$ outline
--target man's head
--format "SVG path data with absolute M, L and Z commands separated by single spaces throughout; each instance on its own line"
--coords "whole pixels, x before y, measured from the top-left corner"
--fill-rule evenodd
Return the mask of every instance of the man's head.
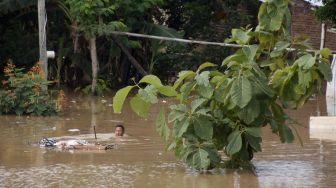
M 120 125 L 116 125 L 115 128 L 115 136 L 123 136 L 124 134 L 125 129 L 124 126 L 119 124 Z

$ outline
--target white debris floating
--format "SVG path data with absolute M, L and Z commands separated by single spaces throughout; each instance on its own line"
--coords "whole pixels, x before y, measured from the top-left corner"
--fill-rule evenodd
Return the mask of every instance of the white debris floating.
M 321 139 L 323 139 L 336 140 L 336 116 L 313 116 L 311 117 L 310 118 L 310 138 Z

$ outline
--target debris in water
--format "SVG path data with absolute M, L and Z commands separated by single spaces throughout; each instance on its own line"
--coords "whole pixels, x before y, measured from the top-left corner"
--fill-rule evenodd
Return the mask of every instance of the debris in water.
M 123 123 L 123 121 L 119 120 L 115 120 L 111 119 L 113 120 L 106 120 L 104 121 L 109 121 L 117 123 Z
M 76 128 L 74 129 L 68 129 L 69 132 L 79 132 L 80 130 Z

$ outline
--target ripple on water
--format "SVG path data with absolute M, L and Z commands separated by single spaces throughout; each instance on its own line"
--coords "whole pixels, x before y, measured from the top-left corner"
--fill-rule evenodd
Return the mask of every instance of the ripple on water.
M 132 187 L 134 184 L 135 175 L 142 173 L 142 167 L 137 167 L 125 165 L 110 165 L 106 166 L 102 165 L 83 165 L 79 166 L 59 164 L 54 165 L 28 168 L 19 170 L 14 168 L 6 169 L 4 167 L 0 167 L 0 179 L 3 187 L 89 187 L 105 185 L 111 187 Z
M 322 166 L 317 165 L 310 161 L 299 161 L 277 160 L 271 161 L 267 160 L 262 160 L 260 161 L 256 161 L 255 164 L 257 167 L 258 181 L 261 182 L 261 187 L 305 187 L 323 187 L 322 182 L 326 176 L 323 172 L 319 170 Z

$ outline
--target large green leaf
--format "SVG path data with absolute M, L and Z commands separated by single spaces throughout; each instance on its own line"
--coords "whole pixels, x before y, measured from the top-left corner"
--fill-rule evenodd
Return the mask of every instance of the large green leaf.
M 260 137 L 256 137 L 248 135 L 245 134 L 246 141 L 247 141 L 252 148 L 256 151 L 261 151 L 261 144 L 260 146 L 261 139 Z
M 210 72 L 209 71 L 205 71 L 200 74 L 197 74 L 195 78 L 197 84 L 203 86 L 208 86 L 209 84 L 209 76 Z
M 182 137 L 182 136 L 187 130 L 190 124 L 190 120 L 189 118 L 185 118 L 180 121 L 175 121 L 174 128 L 175 136 L 178 138 Z
M 185 80 L 183 79 L 189 78 L 193 78 L 196 74 L 195 72 L 191 71 L 181 71 L 180 73 L 179 71 L 178 78 L 174 84 L 173 87 L 175 89 Z
M 226 78 L 227 80 L 227 76 L 221 76 L 223 75 L 219 76 L 220 75 L 216 76 L 218 75 L 215 76 L 210 79 L 210 83 L 217 84 L 224 81 Z
M 192 154 L 192 166 L 197 169 L 200 170 L 206 170 L 208 169 L 210 165 L 210 161 L 208 152 L 201 148 L 199 148 L 196 152 Z
M 325 58 L 326 58 L 327 60 L 332 53 L 332 51 L 328 48 L 324 48 L 320 50 L 320 54 Z
M 234 80 L 230 91 L 231 97 L 233 103 L 241 108 L 245 107 L 250 101 L 252 97 L 252 89 L 251 84 L 249 80 L 243 76 L 240 76 Z
M 304 71 L 299 70 L 298 73 L 299 83 L 300 84 L 296 86 L 304 87 L 302 88 L 304 89 L 300 91 L 303 92 L 300 94 L 304 94 L 305 93 L 305 89 L 309 87 L 311 82 L 313 81 L 312 74 L 310 70 Z
M 139 91 L 138 92 L 141 98 L 148 103 L 155 104 L 159 101 L 158 100 L 156 95 L 157 89 L 152 85 L 148 85 L 150 86 L 146 86 L 145 89 L 139 89 Z
M 204 69 L 210 67 L 214 67 L 218 65 L 208 62 L 204 62 L 206 63 L 201 64 L 197 70 L 197 74 L 198 73 Z
M 284 122 L 286 118 L 286 115 L 281 107 L 281 106 L 276 103 L 272 103 L 271 106 L 272 112 L 275 119 L 280 122 Z
M 187 112 L 187 106 L 184 104 L 174 104 L 176 105 L 172 105 L 171 104 L 170 109 L 173 110 L 184 112 Z
M 243 45 L 248 43 L 251 37 L 250 35 L 249 37 L 249 34 L 250 30 L 246 31 L 244 31 L 241 29 L 232 29 L 231 33 L 232 35 L 231 39 L 230 40 L 231 43 L 233 41 L 239 44 Z
M 206 100 L 207 99 L 200 98 L 193 100 L 191 103 L 191 113 L 194 113 L 197 108 L 203 104 Z
M 155 123 L 156 123 L 156 129 L 159 133 L 161 137 L 162 136 L 167 142 L 168 138 L 169 140 L 170 130 L 167 124 L 165 117 L 165 113 L 163 109 L 164 108 L 161 108 L 159 114 L 157 115 Z
M 204 97 L 205 98 L 210 99 L 212 96 L 214 92 L 214 91 L 213 87 L 209 84 L 208 86 L 199 86 L 196 88 L 200 96 Z
M 290 43 L 286 41 L 278 41 L 275 46 L 273 50 L 270 55 L 272 58 L 276 57 L 281 56 L 286 49 L 286 48 L 290 46 Z
M 307 54 L 300 57 L 300 58 L 295 61 L 295 63 L 298 63 L 299 67 L 302 67 L 304 69 L 309 69 L 314 65 L 316 61 L 316 57 L 314 57 L 310 54 Z
M 242 50 L 238 50 L 236 53 L 225 58 L 222 63 L 222 66 L 227 65 L 227 67 L 230 63 L 235 62 L 241 62 L 245 60 L 246 58 L 246 57 L 242 52 Z
M 276 31 L 278 31 L 281 27 L 283 20 L 284 17 L 288 7 L 288 1 L 286 0 L 273 0 L 269 1 L 264 1 L 260 7 L 259 10 L 258 16 L 259 24 L 257 28 L 257 30 Z
M 228 104 L 230 101 L 231 103 L 231 95 L 230 93 L 233 81 L 233 79 L 228 79 L 220 85 L 214 92 L 214 97 L 217 101 L 221 103 Z
M 201 138 L 205 140 L 209 140 L 212 139 L 213 133 L 213 129 L 211 121 L 207 119 L 207 118 L 203 116 L 198 116 L 200 117 L 194 117 L 193 120 L 195 134 Z
M 187 99 L 188 99 L 189 95 L 194 88 L 196 84 L 196 82 L 187 82 L 183 85 L 182 86 L 180 90 L 181 92 L 180 98 L 179 98 L 181 102 Z
M 241 132 L 237 130 L 233 131 L 228 137 L 228 144 L 226 148 L 227 153 L 230 155 L 232 155 L 240 151 L 240 150 L 242 146 L 242 141 Z
M 287 143 L 292 143 L 294 139 L 294 136 L 291 129 L 286 125 L 282 124 L 283 125 L 278 125 L 279 133 L 280 138 L 282 142 Z
M 211 109 L 209 108 L 200 108 L 200 109 L 195 111 L 195 114 L 200 115 L 207 116 L 208 117 L 212 117 L 212 115 L 208 112 L 211 112 Z
M 168 122 L 180 121 L 186 116 L 187 108 L 185 104 L 180 104 L 176 105 L 171 105 L 170 107 L 171 111 L 168 116 Z
M 246 124 L 249 124 L 253 122 L 260 114 L 260 104 L 258 100 L 252 99 L 249 103 L 248 105 L 241 109 L 238 113 L 239 118 L 243 120 Z
M 150 103 L 147 102 L 142 99 L 142 96 L 141 98 L 138 94 L 134 96 L 130 101 L 130 105 L 132 110 L 138 115 L 142 117 L 146 117 L 148 113 L 150 107 Z
M 169 124 L 171 122 L 177 121 L 181 121 L 186 115 L 186 113 L 184 112 L 174 110 L 170 112 L 168 116 L 168 120 Z
M 294 75 L 294 71 L 289 68 L 291 67 L 287 67 L 284 69 L 280 69 L 275 72 L 272 77 L 271 80 L 272 86 L 273 84 L 274 89 L 278 90 L 278 94 L 281 96 L 287 91 L 286 86 L 288 86 L 290 82 L 293 78 L 295 74 Z
M 162 86 L 158 88 L 158 91 L 162 94 L 169 97 L 173 97 L 177 95 L 178 94 L 174 88 L 175 87 L 169 86 Z
M 130 91 L 134 86 L 127 86 L 119 90 L 118 91 L 113 98 L 113 108 L 115 113 L 121 113 L 121 112 L 123 105 L 124 102 L 127 96 Z
M 243 52 L 248 60 L 249 62 L 253 61 L 257 51 L 259 47 L 258 45 L 250 45 L 246 47 L 244 47 L 242 48 Z
M 268 59 L 260 62 L 260 67 L 268 67 L 274 65 L 274 62 Z
M 143 77 L 139 82 L 140 83 L 146 83 L 154 85 L 157 89 L 158 88 L 162 86 L 161 80 L 156 76 L 154 75 L 147 75 Z
M 261 128 L 259 127 L 246 127 L 245 129 L 246 133 L 254 137 L 261 137 Z
M 251 83 L 253 88 L 259 89 L 261 91 L 265 94 L 269 96 L 269 97 L 273 97 L 274 93 L 270 86 L 269 87 L 267 79 L 261 78 L 262 77 L 253 76 L 255 77 L 251 77 L 252 82 Z
M 324 77 L 327 81 L 331 81 L 332 79 L 332 71 L 329 65 L 330 64 L 328 64 L 321 62 L 322 63 L 318 63 L 318 70 L 322 73 Z

